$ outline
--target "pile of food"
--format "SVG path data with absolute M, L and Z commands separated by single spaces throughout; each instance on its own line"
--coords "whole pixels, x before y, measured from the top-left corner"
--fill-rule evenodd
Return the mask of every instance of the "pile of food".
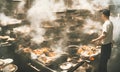
M 54 58 L 56 55 L 57 54 L 50 49 L 48 48 L 43 48 L 41 49 L 37 50 L 39 49 L 35 50 L 34 49 L 34 53 L 38 55 L 39 53 L 39 58 L 38 56 L 37 60 L 42 62 L 46 64 L 46 63 L 50 63 Z
M 56 54 L 52 49 L 48 48 L 40 48 L 33 50 L 30 48 L 25 48 L 22 50 L 26 53 L 28 53 L 29 52 L 32 59 L 35 59 L 45 64 L 48 63 L 50 63 L 54 58 L 55 60 Z
M 78 48 L 77 54 L 81 54 L 79 55 L 86 57 L 90 57 L 98 55 L 100 53 L 100 49 L 97 47 L 90 46 L 82 45 L 84 46 L 80 46 L 79 50 Z

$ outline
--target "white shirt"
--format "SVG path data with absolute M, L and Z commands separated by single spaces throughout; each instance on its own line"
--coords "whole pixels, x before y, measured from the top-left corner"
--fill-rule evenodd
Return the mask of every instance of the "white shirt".
M 102 42 L 102 44 L 107 44 L 112 42 L 113 40 L 113 23 L 109 20 L 105 21 L 105 23 L 103 24 L 103 28 L 102 31 L 106 33 L 106 35 Z

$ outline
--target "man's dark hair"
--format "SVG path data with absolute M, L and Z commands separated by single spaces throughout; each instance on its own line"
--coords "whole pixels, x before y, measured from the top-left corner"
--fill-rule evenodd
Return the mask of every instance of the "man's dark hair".
M 110 16 L 110 10 L 106 9 L 101 10 L 99 11 L 103 13 L 101 14 L 103 14 L 108 17 Z

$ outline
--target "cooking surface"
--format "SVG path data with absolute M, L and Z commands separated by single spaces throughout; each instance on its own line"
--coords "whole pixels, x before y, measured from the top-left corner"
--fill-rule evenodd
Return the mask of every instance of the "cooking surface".
M 116 0 L 112 1 L 106 0 L 102 1 L 98 0 L 93 0 L 89 1 L 85 0 L 84 1 L 76 0 L 36 0 L 0 0 L 0 59 L 8 59 L 6 62 L 0 61 L 0 67 L 4 65 L 8 62 L 10 65 L 7 66 L 3 69 L 7 70 L 5 69 L 18 70 L 15 72 L 70 72 L 96 72 L 99 61 L 100 51 L 100 46 L 91 43 L 91 40 L 97 37 L 101 33 L 102 21 L 100 18 L 100 15 L 99 10 L 106 8 L 110 9 L 112 13 L 110 18 L 114 24 L 115 28 L 114 33 L 114 39 L 116 43 L 116 45 L 113 50 L 113 54 L 111 58 L 111 62 L 109 64 L 109 71 L 114 72 L 112 71 L 119 72 L 120 72 L 119 68 L 115 69 L 120 66 L 119 64 L 118 66 L 119 61 L 119 31 L 118 33 L 119 29 L 120 28 L 118 24 L 120 20 L 119 19 L 119 14 L 120 10 L 119 4 L 114 3 Z

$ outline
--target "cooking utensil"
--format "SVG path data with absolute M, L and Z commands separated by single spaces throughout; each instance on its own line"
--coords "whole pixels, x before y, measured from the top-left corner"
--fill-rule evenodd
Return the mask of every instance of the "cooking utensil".
M 61 63 L 60 68 L 65 70 L 70 68 L 71 66 L 72 68 L 72 63 L 68 62 L 66 62 L 62 64 Z
M 5 66 L 2 70 L 4 72 L 16 72 L 18 68 L 16 65 L 12 64 L 9 64 Z

